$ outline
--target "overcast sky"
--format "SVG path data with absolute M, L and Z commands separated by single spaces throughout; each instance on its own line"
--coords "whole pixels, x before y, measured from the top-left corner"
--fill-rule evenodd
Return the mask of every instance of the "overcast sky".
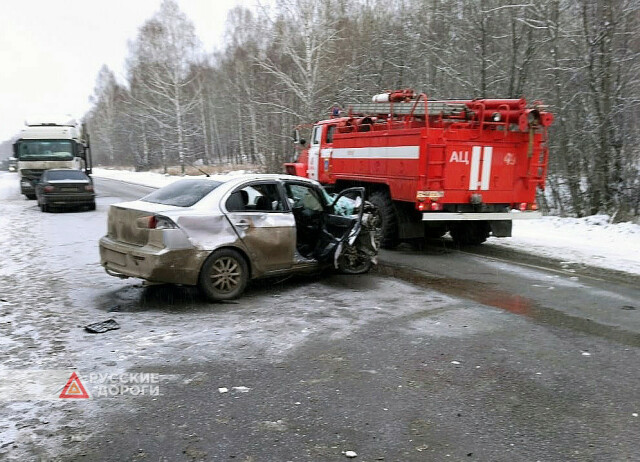
M 123 81 L 124 63 L 128 50 L 126 41 L 135 39 L 138 28 L 158 10 L 162 0 L 1 0 L 0 27 L 0 142 L 10 138 L 23 128 L 25 119 L 41 114 L 71 114 L 79 119 L 90 107 L 88 100 L 93 91 L 97 74 L 103 64 L 108 65 Z M 254 8 L 257 0 L 177 0 L 181 9 L 195 25 L 196 32 L 207 51 L 211 51 L 220 43 L 228 10 L 239 4 Z

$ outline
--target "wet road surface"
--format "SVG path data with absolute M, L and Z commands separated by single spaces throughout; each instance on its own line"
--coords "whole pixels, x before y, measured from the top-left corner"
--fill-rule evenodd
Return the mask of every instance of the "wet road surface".
M 209 304 L 192 288 L 167 286 L 145 287 L 138 282 L 108 277 L 98 265 L 97 240 L 105 231 L 107 205 L 145 193 L 142 189 L 132 192 L 119 183 L 97 180 L 98 211 L 44 214 L 14 191 L 2 190 L 2 224 L 0 282 L 1 370 L 5 372 L 22 368 L 76 370 L 92 393 L 92 400 L 26 401 L 5 398 L 0 404 L 0 459 L 164 460 L 317 461 L 345 460 L 344 451 L 357 451 L 357 460 L 526 460 L 639 460 L 640 413 L 639 369 L 640 295 L 637 282 L 613 280 L 575 268 L 545 268 L 546 262 L 518 262 L 518 256 L 479 256 L 454 249 L 446 239 L 434 242 L 421 251 L 406 247 L 383 253 L 378 273 L 355 277 L 332 274 L 256 282 L 237 303 Z M 160 396 L 97 395 L 88 375 L 126 373 L 158 374 Z M 83 324 L 114 317 L 122 329 L 96 335 L 83 332 Z

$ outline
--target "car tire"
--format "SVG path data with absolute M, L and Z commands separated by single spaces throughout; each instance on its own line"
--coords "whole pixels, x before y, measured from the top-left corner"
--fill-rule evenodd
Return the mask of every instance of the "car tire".
M 212 301 L 218 301 L 234 299 L 239 297 L 245 290 L 249 277 L 249 269 L 244 257 L 238 251 L 231 249 L 220 249 L 212 253 L 207 259 L 203 265 L 199 277 L 198 286 L 205 296 Z
M 369 272 L 373 265 L 371 257 L 363 252 L 358 250 L 357 246 L 349 246 L 338 258 L 338 269 L 341 273 L 353 275 L 358 274 L 363 274 Z
M 382 248 L 391 249 L 397 246 L 399 242 L 398 235 L 398 222 L 396 212 L 391 198 L 387 191 L 376 191 L 370 195 L 369 201 L 376 207 L 381 219 L 382 225 L 377 231 L 376 240 Z
M 92 203 L 88 206 L 88 210 L 93 211 L 97 210 L 96 209 L 96 203 L 94 202 Z
M 34 194 L 25 194 L 26 198 L 29 200 L 34 200 L 36 199 L 36 195 Z
M 44 202 L 41 206 L 41 208 L 42 212 L 49 213 L 51 211 L 50 206 L 45 203 Z

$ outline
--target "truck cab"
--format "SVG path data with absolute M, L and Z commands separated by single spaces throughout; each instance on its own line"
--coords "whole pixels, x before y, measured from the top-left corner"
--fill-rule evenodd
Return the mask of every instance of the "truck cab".
M 20 176 L 20 184 L 21 192 L 29 199 L 35 199 L 35 188 L 44 170 L 59 168 L 66 168 L 85 171 L 88 175 L 92 171 L 89 144 L 84 138 L 82 129 L 74 119 L 60 121 L 49 121 L 27 122 L 27 127 L 22 131 L 21 136 L 13 145 L 14 156 L 17 160 L 17 169 Z

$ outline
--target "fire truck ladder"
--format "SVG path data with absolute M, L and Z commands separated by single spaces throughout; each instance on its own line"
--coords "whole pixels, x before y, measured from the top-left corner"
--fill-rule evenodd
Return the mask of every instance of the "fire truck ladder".
M 380 103 L 368 103 L 354 104 L 349 106 L 349 112 L 351 116 L 381 115 L 382 116 L 406 116 L 410 115 L 421 116 L 430 115 L 435 116 L 437 115 L 462 117 L 468 110 L 467 104 L 448 101 L 428 101 L 426 105 L 428 109 L 425 109 L 425 104 L 416 104 L 415 100 L 410 102 Z M 423 103 L 423 101 L 418 102 Z

